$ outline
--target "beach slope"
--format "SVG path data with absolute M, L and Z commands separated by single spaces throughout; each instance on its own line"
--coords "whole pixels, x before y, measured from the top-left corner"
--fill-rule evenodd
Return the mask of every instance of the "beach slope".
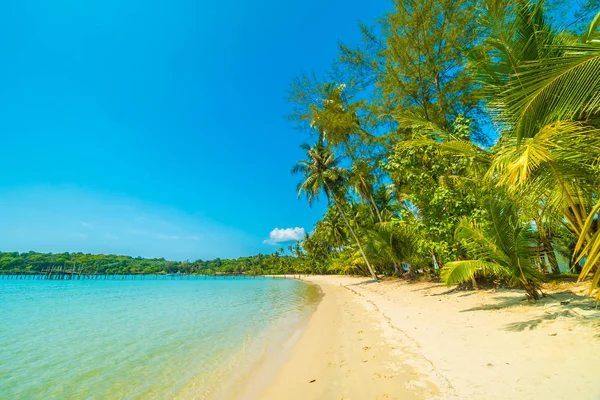
M 525 302 L 523 292 L 508 290 L 454 291 L 439 284 L 425 283 L 410 284 L 403 281 L 372 282 L 364 278 L 329 276 L 315 276 L 304 279 L 321 287 L 325 295 L 300 338 L 291 350 L 266 391 L 260 395 L 261 399 L 565 399 L 600 399 L 600 381 L 596 380 L 600 365 L 600 326 L 600 310 L 595 309 L 593 301 L 577 293 L 558 290 L 536 304 Z

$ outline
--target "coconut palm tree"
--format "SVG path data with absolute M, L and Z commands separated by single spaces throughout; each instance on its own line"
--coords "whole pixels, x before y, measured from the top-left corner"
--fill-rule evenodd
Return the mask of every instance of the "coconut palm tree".
M 337 208 L 329 208 L 325 215 L 316 225 L 315 234 L 322 238 L 329 246 L 335 249 L 340 249 L 349 242 L 345 224 Z
M 349 183 L 357 194 L 366 202 L 369 204 L 372 210 L 376 215 L 379 222 L 382 223 L 384 222 L 382 214 L 378 205 L 374 197 L 374 180 L 373 169 L 369 164 L 367 160 L 361 159 L 355 161 L 352 166 L 349 177 Z
M 600 270 L 596 266 L 600 241 L 595 245 L 597 228 L 591 208 L 597 196 L 598 178 L 597 162 L 600 152 L 600 46 L 598 31 L 600 12 L 583 36 L 578 40 L 556 31 L 548 24 L 544 15 L 542 2 L 529 3 L 521 0 L 515 2 L 516 18 L 511 21 L 502 10 L 497 1 L 491 0 L 488 4 L 487 23 L 491 34 L 485 45 L 473 56 L 472 66 L 490 99 L 489 108 L 502 135 L 487 176 L 517 195 L 537 199 L 551 215 L 558 215 L 558 224 L 565 220 L 574 236 L 580 237 L 575 250 L 581 250 L 581 257 L 587 256 L 586 266 L 582 269 L 581 280 L 596 268 L 591 290 L 600 282 Z
M 571 177 L 582 176 L 582 169 L 595 160 L 585 148 L 596 143 L 596 127 L 581 119 L 584 109 L 589 109 L 589 100 L 597 93 L 600 77 L 576 62 L 590 63 L 589 57 L 570 57 L 568 37 L 555 31 L 545 20 L 542 2 L 532 3 L 516 1 L 517 17 L 508 28 L 498 28 L 506 18 L 506 14 L 495 9 L 488 12 L 487 22 L 492 33 L 480 50 L 473 54 L 471 67 L 483 86 L 483 91 L 489 98 L 488 108 L 502 135 L 489 173 L 499 178 L 501 184 L 515 189 L 540 176 L 550 176 L 555 182 L 554 186 L 565 187 L 562 197 L 574 204 L 570 197 L 573 193 L 566 190 Z M 564 62 L 570 58 L 577 63 Z M 568 89 L 565 84 L 573 86 Z
M 312 147 L 304 143 L 301 147 L 307 154 L 307 159 L 298 161 L 291 172 L 296 173 L 301 173 L 304 177 L 303 181 L 299 182 L 297 189 L 299 198 L 304 192 L 310 206 L 318 198 L 321 192 L 325 192 L 329 205 L 333 205 L 337 209 L 355 242 L 363 258 L 369 272 L 373 279 L 378 279 L 364 251 L 363 246 L 358 235 L 349 220 L 344 210 L 345 197 L 343 192 L 347 171 L 339 166 L 339 162 L 331 151 L 319 142 Z
M 396 219 L 378 224 L 372 229 L 366 232 L 366 243 L 365 247 L 370 259 L 387 269 L 390 265 L 394 268 L 390 273 L 398 276 L 402 272 L 400 266 L 403 262 L 411 264 L 412 267 L 418 263 L 418 233 L 411 229 L 405 222 Z
M 507 279 L 513 282 L 519 282 L 525 289 L 529 298 L 535 300 L 539 299 L 539 286 L 542 276 L 530 259 L 532 255 L 532 246 L 533 232 L 519 220 L 518 211 L 514 204 L 511 200 L 494 198 L 487 201 L 490 223 L 485 225 L 477 224 L 463 217 L 456 230 L 456 240 L 461 242 L 470 259 L 450 262 L 446 263 L 441 271 L 441 279 L 448 285 L 472 281 L 476 275 L 487 275 Z

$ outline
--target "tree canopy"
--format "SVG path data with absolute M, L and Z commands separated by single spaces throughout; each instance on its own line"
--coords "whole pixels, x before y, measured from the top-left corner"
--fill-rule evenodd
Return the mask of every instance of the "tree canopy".
M 331 165 L 321 164 L 321 173 L 306 174 L 300 185 L 311 204 L 322 189 L 328 198 L 329 209 L 303 242 L 304 253 L 318 271 L 415 276 L 420 273 L 439 277 L 448 284 L 469 282 L 475 285 L 477 279 L 498 279 L 522 286 L 534 300 L 539 297 L 539 284 L 549 272 L 560 273 L 559 258 L 564 268 L 579 272 L 581 280 L 592 274 L 590 293 L 596 289 L 600 280 L 600 235 L 597 228 L 600 145 L 600 18 L 595 0 L 568 6 L 556 1 L 492 0 L 396 0 L 393 9 L 372 24 L 361 24 L 363 42 L 354 46 L 342 44 L 329 72 L 321 76 L 307 75 L 295 79 L 290 90 L 293 109 L 291 119 L 308 132 L 313 144 L 303 146 L 309 155 L 326 155 Z M 306 161 L 300 161 L 298 170 L 307 171 Z

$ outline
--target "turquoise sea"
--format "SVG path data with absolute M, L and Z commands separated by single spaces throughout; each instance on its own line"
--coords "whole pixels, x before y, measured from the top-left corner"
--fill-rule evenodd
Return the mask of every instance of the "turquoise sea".
M 0 399 L 194 399 L 213 398 L 217 393 L 249 373 L 265 355 L 269 347 L 274 348 L 294 334 L 312 312 L 320 296 L 318 288 L 296 280 L 263 278 L 251 279 L 210 279 L 190 280 L 78 280 L 56 281 L 34 280 L 0 280 Z

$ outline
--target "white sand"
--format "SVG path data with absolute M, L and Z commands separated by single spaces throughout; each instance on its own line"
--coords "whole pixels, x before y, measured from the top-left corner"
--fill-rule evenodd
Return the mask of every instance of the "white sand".
M 317 276 L 304 279 L 320 285 L 325 295 L 301 337 L 296 343 L 261 399 L 486 399 L 600 399 L 600 308 L 595 310 L 593 301 L 576 293 L 550 293 L 551 297 L 532 305 L 525 300 L 522 291 L 451 291 L 440 284 L 422 283 L 411 284 L 401 281 L 370 283 L 364 278 L 329 276 Z M 571 301 L 568 305 L 560 305 L 565 300 Z

